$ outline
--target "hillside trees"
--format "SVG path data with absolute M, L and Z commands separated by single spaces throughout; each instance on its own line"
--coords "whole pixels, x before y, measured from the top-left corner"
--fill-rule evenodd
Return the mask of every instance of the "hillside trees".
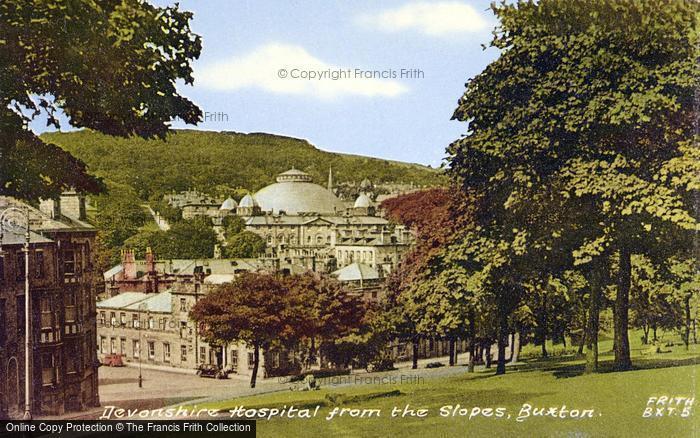
M 573 265 L 588 272 L 591 295 L 590 324 L 595 325 L 605 275 L 615 274 L 615 369 L 623 370 L 631 367 L 627 329 L 632 254 L 645 254 L 662 243 L 667 229 L 684 230 L 687 240 L 697 225 L 691 201 L 697 192 L 697 147 L 692 144 L 693 98 L 698 76 L 696 59 L 697 35 L 693 30 L 699 6 L 689 2 L 575 2 L 552 0 L 535 3 L 523 1 L 492 6 L 501 23 L 491 44 L 502 54 L 481 73 L 469 81 L 453 117 L 468 123 L 467 134 L 448 148 L 452 175 L 466 191 L 474 191 L 486 199 L 482 225 L 485 236 L 508 236 L 511 229 L 521 251 L 508 261 L 515 270 L 502 273 L 515 281 L 514 288 L 525 279 L 533 263 L 547 254 L 554 263 L 557 252 L 573 260 Z M 532 208 L 548 210 L 555 220 L 546 220 L 531 213 Z
M 0 3 L 0 193 L 26 199 L 53 198 L 70 185 L 79 191 L 96 193 L 105 189 L 101 181 L 89 175 L 84 163 L 52 144 L 43 142 L 26 127 L 27 123 L 41 114 L 46 116 L 48 124 L 58 126 L 59 112 L 63 113 L 73 127 L 89 128 L 112 135 L 124 136 L 163 137 L 172 118 L 179 118 L 190 124 L 200 120 L 201 112 L 198 107 L 178 93 L 175 86 L 177 79 L 192 84 L 191 61 L 199 56 L 202 40 L 189 29 L 190 14 L 175 7 L 157 7 L 137 0 L 96 2 L 84 0 L 73 2 L 7 0 Z

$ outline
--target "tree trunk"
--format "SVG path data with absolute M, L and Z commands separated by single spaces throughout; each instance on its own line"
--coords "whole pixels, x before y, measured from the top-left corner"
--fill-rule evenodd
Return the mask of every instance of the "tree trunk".
M 548 357 L 546 346 L 547 334 L 547 304 L 546 287 L 544 294 L 542 297 L 541 318 L 540 327 L 541 354 L 544 359 Z
M 578 356 L 582 356 L 583 354 L 586 341 L 586 330 L 583 330 L 583 333 L 581 334 L 581 338 L 579 341 L 578 349 L 577 354 Z
M 501 375 L 506 373 L 506 350 L 508 339 L 509 330 L 508 323 L 508 315 L 505 311 L 501 311 L 499 317 L 499 326 L 497 343 L 498 349 L 496 375 Z
M 412 340 L 412 369 L 417 369 L 418 367 L 418 357 L 419 341 L 418 337 L 414 337 Z
M 692 322 L 693 343 L 696 344 L 697 344 L 696 326 L 696 322 L 694 318 Z
M 259 345 L 258 343 L 254 343 L 254 363 L 252 372 L 251 376 L 250 387 L 255 389 L 257 375 L 259 366 Z
M 599 319 L 600 303 L 602 288 L 601 280 L 599 271 L 600 267 L 595 266 L 591 268 L 590 278 L 588 279 L 590 291 L 588 317 L 585 338 L 587 348 L 586 357 L 585 373 L 598 372 L 598 341 Z
M 475 337 L 475 331 L 474 312 L 470 311 L 469 318 L 469 344 L 468 348 L 469 352 L 468 373 L 473 373 L 475 368 L 475 352 L 476 348 Z
M 648 343 L 649 327 L 645 322 L 642 326 L 643 330 L 643 334 L 642 343 L 643 345 L 647 345 Z
M 449 366 L 455 366 L 456 361 L 455 358 L 456 354 L 455 349 L 455 340 L 454 338 L 450 338 L 448 342 L 449 342 Z
M 687 351 L 689 348 L 690 338 L 691 316 L 691 311 L 690 302 L 691 296 L 687 295 L 684 300 L 685 312 L 685 332 L 683 338 L 684 343 Z
M 653 336 L 653 341 L 654 343 L 658 341 L 657 332 L 657 326 L 655 325 L 652 326 Z
M 485 362 L 485 368 L 489 369 L 490 368 L 491 368 L 492 357 L 491 350 L 491 343 L 489 342 L 485 347 L 483 350 Z
M 510 356 L 509 361 L 513 362 L 515 349 L 515 331 L 510 334 L 509 349 L 510 347 Z
M 620 371 L 628 370 L 632 368 L 628 331 L 629 309 L 629 296 L 631 276 L 631 255 L 629 249 L 624 247 L 620 247 L 619 264 L 619 268 L 617 293 L 615 305 L 615 351 L 614 369 Z

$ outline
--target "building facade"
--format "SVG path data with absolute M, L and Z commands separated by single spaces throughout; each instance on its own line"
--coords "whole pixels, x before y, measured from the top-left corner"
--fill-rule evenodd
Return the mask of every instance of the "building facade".
M 59 200 L 42 203 L 41 211 L 10 198 L 0 197 L 0 214 L 9 207 L 28 209 L 31 229 L 29 252 L 29 286 L 31 302 L 31 386 L 32 414 L 37 415 L 59 415 L 69 411 L 78 411 L 99 405 L 96 348 L 95 292 L 96 278 L 92 264 L 95 230 L 85 222 L 85 199 L 75 193 L 68 193 Z M 25 340 L 24 237 L 20 230 L 5 225 L 2 241 L 2 255 L 0 262 L 0 377 L 0 417 L 13 418 L 21 417 L 24 411 Z

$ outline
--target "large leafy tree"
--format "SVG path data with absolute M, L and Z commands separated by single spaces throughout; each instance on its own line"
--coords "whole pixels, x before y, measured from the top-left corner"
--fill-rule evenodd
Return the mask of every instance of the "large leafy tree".
M 32 0 L 5 0 L 0 3 L 0 193 L 28 199 L 55 197 L 68 185 L 85 192 L 97 192 L 105 188 L 100 181 L 87 175 L 84 164 L 52 144 L 45 144 L 26 127 L 32 119 L 43 113 L 51 125 L 58 126 L 61 111 L 73 127 L 94 129 L 107 134 L 121 136 L 164 137 L 171 119 L 178 118 L 194 124 L 202 117 L 199 108 L 176 91 L 176 80 L 192 83 L 191 61 L 199 56 L 202 40 L 189 29 L 190 13 L 181 11 L 176 7 L 157 7 L 140 0 Z
M 549 254 L 549 260 L 557 260 L 557 252 L 572 257 L 579 266 L 589 265 L 593 277 L 604 278 L 596 264 L 602 262 L 607 273 L 615 273 L 615 368 L 627 369 L 631 366 L 627 328 L 632 254 L 648 252 L 661 245 L 674 245 L 666 238 L 680 231 L 698 229 L 692 201 L 697 198 L 698 149 L 693 142 L 693 96 L 698 84 L 697 50 L 698 36 L 696 21 L 700 7 L 697 2 L 656 0 L 646 2 L 597 0 L 586 2 L 543 0 L 499 4 L 492 7 L 500 22 L 491 45 L 501 51 L 500 57 L 469 82 L 453 117 L 469 123 L 466 135 L 448 148 L 452 173 L 466 189 L 482 194 L 487 208 L 483 223 L 485 236 L 505 236 L 514 230 L 525 259 Z M 602 281 L 589 281 L 594 310 L 601 295 Z M 520 275 L 528 265 L 522 258 L 509 260 L 517 264 Z M 543 207 L 557 220 L 542 221 Z M 679 240 L 690 240 L 692 235 L 688 231 Z M 597 319 L 597 309 L 588 316 Z
M 274 342 L 289 336 L 296 332 L 296 328 L 289 324 L 288 300 L 288 290 L 276 275 L 261 273 L 245 273 L 238 277 L 231 283 L 225 284 L 198 301 L 190 312 L 190 316 L 203 327 L 202 335 L 209 342 L 216 344 L 235 342 L 242 342 L 254 349 L 254 361 L 250 384 L 251 388 L 255 387 L 259 364 L 260 350 L 266 348 Z

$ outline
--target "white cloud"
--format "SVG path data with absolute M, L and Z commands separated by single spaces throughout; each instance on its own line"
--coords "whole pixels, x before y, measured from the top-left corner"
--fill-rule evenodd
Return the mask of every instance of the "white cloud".
M 384 31 L 392 32 L 412 30 L 431 36 L 447 36 L 456 34 L 482 31 L 488 28 L 488 21 L 470 5 L 462 2 L 454 1 L 433 2 L 435 3 L 423 2 L 410 3 L 400 7 L 391 9 L 386 9 L 374 14 L 366 14 L 358 17 L 358 21 L 362 24 L 378 28 Z
M 195 70 L 195 86 L 222 91 L 230 91 L 252 87 L 279 94 L 304 95 L 325 99 L 354 95 L 369 97 L 378 96 L 393 97 L 408 91 L 405 86 L 395 80 L 376 78 L 357 78 L 352 75 L 334 80 L 329 77 L 335 72 L 349 70 L 354 73 L 356 67 L 342 67 L 327 63 L 313 56 L 301 46 L 279 43 L 271 43 L 258 47 L 248 54 L 235 56 L 228 60 L 207 65 Z M 303 72 L 313 72 L 316 76 L 327 75 L 322 78 L 307 79 L 301 78 L 292 78 L 295 73 L 298 77 Z M 287 72 L 287 77 L 280 77 L 281 68 Z

